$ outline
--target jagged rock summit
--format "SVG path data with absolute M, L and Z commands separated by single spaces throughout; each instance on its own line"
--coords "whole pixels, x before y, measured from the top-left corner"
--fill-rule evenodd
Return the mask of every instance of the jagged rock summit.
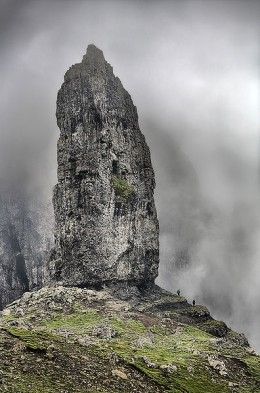
M 58 183 L 55 188 L 53 199 L 56 223 L 55 238 L 55 246 L 49 264 L 50 280 L 69 286 L 98 286 L 104 284 L 124 282 L 142 287 L 154 282 L 157 275 L 159 260 L 159 229 L 156 210 L 153 196 L 155 184 L 149 149 L 139 127 L 137 111 L 128 92 L 124 89 L 118 77 L 114 76 L 112 67 L 105 60 L 102 51 L 93 45 L 89 45 L 81 63 L 74 65 L 67 71 L 57 99 L 57 123 L 60 130 L 58 145 Z

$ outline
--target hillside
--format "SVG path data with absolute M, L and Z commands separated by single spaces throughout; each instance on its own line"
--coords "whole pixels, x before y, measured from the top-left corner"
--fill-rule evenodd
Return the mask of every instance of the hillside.
M 37 292 L 25 293 L 22 298 L 14 302 L 3 311 L 0 321 L 0 380 L 1 392 L 16 393 L 38 393 L 153 392 L 189 392 L 193 393 L 210 392 L 260 392 L 260 359 L 248 345 L 245 337 L 228 329 L 224 323 L 212 319 L 207 309 L 202 306 L 191 306 L 183 297 L 171 294 L 155 286 L 148 292 L 141 293 L 134 287 L 120 286 L 98 290 L 58 287 L 44 288 Z

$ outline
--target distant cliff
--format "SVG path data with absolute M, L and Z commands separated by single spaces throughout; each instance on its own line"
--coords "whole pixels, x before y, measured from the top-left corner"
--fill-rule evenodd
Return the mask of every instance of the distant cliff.
M 21 192 L 10 190 L 4 190 L 1 187 L 0 198 L 0 310 L 7 304 L 18 298 L 25 292 L 32 289 L 41 288 L 43 283 L 44 263 L 46 262 L 48 250 L 52 244 L 52 215 L 48 206 L 41 203 L 37 200 L 27 197 Z

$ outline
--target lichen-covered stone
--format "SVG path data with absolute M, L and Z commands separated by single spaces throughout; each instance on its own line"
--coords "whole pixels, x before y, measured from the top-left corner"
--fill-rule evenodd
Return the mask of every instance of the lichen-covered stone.
M 66 285 L 89 286 L 122 282 L 143 286 L 153 282 L 157 274 L 159 259 L 159 228 L 153 195 L 155 184 L 149 149 L 139 128 L 137 111 L 128 92 L 124 89 L 119 79 L 114 76 L 112 67 L 105 61 L 102 51 L 90 44 L 81 63 L 73 65 L 65 74 L 64 82 L 58 94 L 57 103 L 57 123 L 60 129 L 60 135 L 58 143 L 58 183 L 55 188 L 53 198 L 56 224 L 55 245 L 49 265 L 50 279 Z

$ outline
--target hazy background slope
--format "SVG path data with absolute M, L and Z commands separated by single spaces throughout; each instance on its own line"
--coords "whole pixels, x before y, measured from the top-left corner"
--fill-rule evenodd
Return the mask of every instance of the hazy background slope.
M 1 90 L 0 95 L 1 137 L 0 152 L 0 187 L 16 187 L 33 200 L 39 198 L 49 202 L 52 186 L 56 180 L 56 148 L 57 130 L 55 118 L 56 95 L 65 71 L 72 64 L 80 60 L 88 44 L 92 42 L 101 48 L 132 97 L 139 111 L 140 124 L 150 146 L 157 180 L 156 192 L 161 231 L 161 263 L 159 283 L 172 290 L 180 288 L 184 295 L 208 305 L 213 315 L 223 318 L 235 328 L 245 332 L 253 344 L 260 350 L 260 289 L 259 238 L 260 234 L 259 201 L 259 27 L 260 5 L 258 1 L 137 1 L 17 0 L 0 0 L 0 47 L 1 51 L 0 74 Z

